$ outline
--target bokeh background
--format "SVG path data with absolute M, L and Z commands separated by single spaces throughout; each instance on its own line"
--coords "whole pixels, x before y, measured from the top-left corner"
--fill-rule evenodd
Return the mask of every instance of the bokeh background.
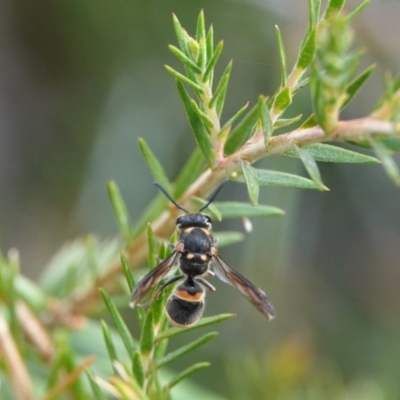
M 258 94 L 272 94 L 279 83 L 279 67 L 274 24 L 280 25 L 290 64 L 295 60 L 299 43 L 307 23 L 307 0 L 187 1 L 70 1 L 66 2 L 3 0 L 0 5 L 0 222 L 2 251 L 15 247 L 21 251 L 23 273 L 35 279 L 56 250 L 65 242 L 90 232 L 103 237 L 117 235 L 117 229 L 106 193 L 106 182 L 112 178 L 119 185 L 133 218 L 138 217 L 155 193 L 151 176 L 138 151 L 137 138 L 143 136 L 173 179 L 195 146 L 172 79 L 163 68 L 164 64 L 180 67 L 167 48 L 168 43 L 176 44 L 171 19 L 172 12 L 176 13 L 184 27 L 193 35 L 199 9 L 204 8 L 207 24 L 213 23 L 216 40 L 226 40 L 219 71 L 233 58 L 234 64 L 224 115 L 226 119 L 248 101 L 254 103 Z M 379 165 L 323 165 L 321 169 L 324 181 L 331 191 L 326 193 L 276 188 L 262 189 L 260 202 L 281 207 L 287 212 L 284 218 L 254 220 L 254 230 L 243 243 L 222 250 L 223 258 L 267 291 L 277 310 L 277 319 L 269 324 L 232 288 L 216 283 L 218 292 L 208 296 L 207 316 L 222 312 L 237 312 L 238 318 L 220 326 L 220 337 L 197 354 L 198 358 L 212 360 L 213 366 L 194 380 L 224 398 L 283 399 L 400 399 L 400 191 L 392 185 Z M 357 46 L 369 49 L 362 65 L 378 64 L 372 79 L 343 114 L 344 120 L 368 115 L 384 88 L 384 73 L 400 71 L 400 3 L 396 0 L 374 0 L 354 22 Z M 298 160 L 277 158 L 262 161 L 261 166 L 306 175 Z M 245 186 L 232 183 L 221 194 L 220 199 L 246 200 Z M 305 91 L 297 100 L 290 116 L 310 113 L 310 97 Z M 238 222 L 229 222 L 214 228 L 244 230 Z M 347 9 L 352 10 L 360 1 L 348 1 Z

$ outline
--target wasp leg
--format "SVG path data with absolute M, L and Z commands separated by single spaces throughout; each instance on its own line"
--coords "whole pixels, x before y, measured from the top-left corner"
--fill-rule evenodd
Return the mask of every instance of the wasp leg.
M 204 289 L 210 290 L 208 291 L 215 292 L 216 290 L 216 288 L 209 283 L 209 282 L 205 280 L 200 277 L 195 277 L 194 279 L 198 282 L 206 288 Z
M 215 273 L 213 271 L 209 270 L 208 270 L 202 275 L 201 276 L 201 277 L 206 278 L 215 277 Z
M 138 304 L 137 306 L 140 307 L 144 307 L 148 305 L 153 301 L 157 299 L 160 295 L 163 289 L 173 283 L 184 278 L 184 275 L 177 275 L 179 276 L 174 276 L 169 279 L 162 285 L 161 285 L 152 298 L 148 301 L 142 304 Z

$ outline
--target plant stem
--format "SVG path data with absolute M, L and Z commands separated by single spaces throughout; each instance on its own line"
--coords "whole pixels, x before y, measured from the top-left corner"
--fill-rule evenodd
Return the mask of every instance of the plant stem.
M 265 147 L 263 135 L 257 135 L 261 138 L 254 141 L 254 137 L 235 153 L 223 159 L 214 170 L 208 169 L 191 185 L 177 202 L 185 207 L 187 207 L 192 196 L 207 197 L 218 184 L 240 169 L 241 160 L 246 160 L 252 163 L 263 157 L 281 154 L 289 150 L 293 142 L 300 147 L 312 143 L 332 141 L 341 142 L 350 140 L 356 142 L 362 139 L 367 135 L 376 135 L 387 136 L 400 135 L 400 123 L 395 125 L 390 122 L 366 117 L 348 121 L 341 121 L 329 135 L 325 134 L 321 127 L 317 126 L 305 129 L 301 129 L 280 135 L 271 137 L 267 147 Z M 109 292 L 115 292 L 120 285 L 118 275 L 121 270 L 121 265 L 118 259 L 98 281 L 96 285 L 82 292 L 77 292 L 65 310 L 67 314 L 81 313 L 97 304 L 99 294 L 97 287 L 100 286 Z M 151 225 L 156 236 L 167 238 L 173 230 L 179 210 L 172 206 L 161 214 Z M 129 261 L 133 270 L 137 269 L 147 258 L 147 239 L 145 231 L 141 236 L 136 239 L 127 249 Z

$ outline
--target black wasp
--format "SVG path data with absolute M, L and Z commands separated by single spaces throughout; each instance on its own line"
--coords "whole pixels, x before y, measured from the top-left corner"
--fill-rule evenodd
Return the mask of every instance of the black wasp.
M 208 207 L 226 182 L 225 180 L 209 198 L 207 203 L 196 213 L 191 213 L 176 202 L 164 188 L 156 182 L 154 183 L 175 206 L 186 213 L 177 218 L 176 225 L 179 234 L 179 238 L 172 254 L 141 279 L 132 293 L 130 300 L 130 307 L 135 307 L 138 303 L 153 287 L 159 283 L 172 267 L 179 263 L 180 273 L 169 278 L 160 287 L 154 297 L 155 299 L 165 287 L 175 282 L 182 281 L 174 289 L 166 304 L 167 317 L 174 326 L 185 327 L 195 324 L 201 318 L 204 308 L 205 289 L 214 293 L 216 289 L 205 279 L 217 275 L 221 280 L 234 286 L 269 320 L 275 316 L 275 312 L 265 293 L 243 276 L 229 266 L 219 257 L 216 242 L 211 235 L 212 222 L 210 217 L 200 212 Z M 215 273 L 209 268 L 212 263 Z

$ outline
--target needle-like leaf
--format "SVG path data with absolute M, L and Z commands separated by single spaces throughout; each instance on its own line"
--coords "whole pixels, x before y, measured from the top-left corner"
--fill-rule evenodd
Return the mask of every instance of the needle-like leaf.
M 317 143 L 302 147 L 317 161 L 329 162 L 344 163 L 380 163 L 376 158 L 352 151 L 336 146 L 323 143 Z M 283 153 L 288 156 L 297 157 L 299 156 L 296 150 L 294 149 Z
M 249 199 L 252 205 L 255 206 L 258 204 L 259 186 L 257 173 L 255 169 L 249 164 L 241 159 L 241 166 L 243 175 L 247 188 Z
M 168 354 L 159 360 L 157 362 L 157 367 L 160 368 L 170 363 L 184 355 L 188 353 L 205 344 L 217 336 L 219 332 L 211 332 L 204 335 L 188 344 L 183 346 L 172 352 Z
M 103 289 L 99 289 L 101 294 L 104 302 L 113 320 L 117 330 L 119 333 L 124 344 L 128 354 L 132 356 L 136 348 L 135 344 L 129 331 L 123 319 L 109 296 Z
M 286 86 L 287 78 L 287 72 L 286 55 L 282 38 L 281 33 L 279 27 L 275 24 L 276 35 L 278 46 L 279 55 L 281 67 L 281 84 L 280 82 L 281 87 L 282 87 Z
M 221 314 L 211 317 L 207 317 L 203 318 L 195 325 L 193 325 L 184 329 L 180 328 L 171 328 L 164 331 L 158 334 L 155 341 L 159 342 L 162 340 L 169 339 L 187 332 L 218 323 L 231 319 L 236 316 L 233 314 Z
M 201 363 L 197 363 L 190 367 L 186 369 L 174 377 L 166 386 L 166 387 L 170 389 L 176 385 L 183 380 L 187 378 L 195 373 L 200 371 L 201 370 L 210 366 L 211 364 L 208 362 L 199 362 Z
M 380 160 L 385 171 L 389 177 L 395 185 L 400 186 L 400 173 L 399 169 L 397 165 L 389 154 L 387 150 L 383 144 L 373 139 L 371 135 L 368 138 L 369 143 L 376 153 L 377 156 Z
M 228 218 L 258 217 L 277 216 L 284 215 L 284 211 L 281 209 L 276 207 L 263 205 L 259 205 L 256 207 L 249 203 L 233 202 L 216 202 L 214 203 L 220 211 L 223 219 Z
M 177 87 L 185 109 L 187 117 L 196 141 L 204 156 L 207 161 L 212 165 L 213 159 L 213 154 L 212 143 L 210 137 L 205 128 L 204 124 L 202 120 L 193 109 L 192 105 L 191 100 L 188 94 L 180 81 L 177 81 Z
M 314 182 L 318 188 L 322 191 L 329 190 L 323 183 L 320 174 L 319 169 L 312 155 L 306 150 L 301 148 L 294 144 L 292 144 L 307 171 Z
M 143 138 L 138 138 L 138 142 L 140 150 L 148 166 L 155 181 L 159 183 L 169 191 L 170 184 L 167 176 L 161 164 Z
M 130 220 L 126 206 L 118 187 L 114 181 L 109 181 L 107 187 L 108 194 L 113 207 L 114 212 L 117 220 L 118 226 L 123 237 L 126 242 L 130 241 L 133 235 Z
M 299 176 L 279 171 L 256 169 L 258 177 L 258 181 L 259 185 L 273 186 L 284 187 L 294 187 L 308 189 L 319 189 L 316 185 L 312 180 Z M 245 178 L 241 175 L 236 178 L 236 181 L 241 182 L 245 182 Z

